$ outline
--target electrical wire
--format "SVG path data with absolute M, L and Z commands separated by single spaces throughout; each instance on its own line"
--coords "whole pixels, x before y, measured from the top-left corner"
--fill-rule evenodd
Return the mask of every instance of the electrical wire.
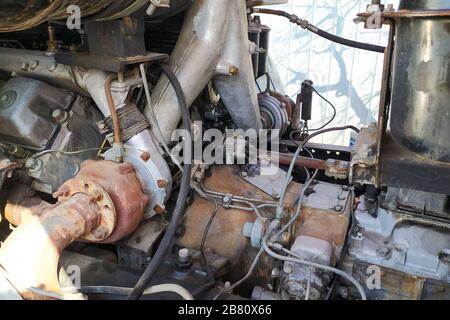
M 147 109 L 150 115 L 150 121 L 153 129 L 156 129 L 156 136 L 158 141 L 165 151 L 169 156 L 174 164 L 179 168 L 181 172 L 183 172 L 183 168 L 179 162 L 172 154 L 168 146 L 163 139 L 163 135 L 156 117 L 151 101 L 151 97 L 147 78 L 146 74 L 145 65 L 140 63 L 140 70 L 144 89 L 147 102 Z
M 311 89 L 322 99 L 329 105 L 332 107 L 333 111 L 333 115 L 330 120 L 320 127 L 316 129 L 307 129 L 308 132 L 313 131 L 318 131 L 323 129 L 333 122 L 335 119 L 337 115 L 337 110 L 335 106 L 327 99 L 314 88 L 314 86 L 310 85 Z

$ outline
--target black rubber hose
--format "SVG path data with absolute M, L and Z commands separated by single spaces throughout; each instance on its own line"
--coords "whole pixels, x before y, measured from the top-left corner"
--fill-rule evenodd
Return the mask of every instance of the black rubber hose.
M 128 297 L 128 300 L 138 300 L 148 286 L 152 278 L 163 261 L 165 257 L 171 250 L 176 231 L 183 216 L 188 193 L 190 188 L 190 184 L 192 161 L 184 162 L 183 169 L 183 173 L 181 181 L 180 191 L 178 197 L 175 208 L 172 215 L 171 220 L 167 228 L 159 246 L 148 266 Z M 189 136 L 192 137 L 190 117 L 185 97 L 181 86 L 174 72 L 167 65 L 159 64 L 163 72 L 168 78 L 172 85 L 178 98 L 182 116 L 183 128 L 189 132 Z
M 253 13 L 258 13 L 275 15 L 287 18 L 290 22 L 298 25 L 303 28 L 320 36 L 326 39 L 340 44 L 359 49 L 366 50 L 374 52 L 383 53 L 385 52 L 385 47 L 381 46 L 364 43 L 359 42 L 343 38 L 329 33 L 316 27 L 308 22 L 307 20 L 299 18 L 295 14 L 290 14 L 284 11 L 262 8 L 253 8 Z
M 334 42 L 337 43 L 347 46 L 355 48 L 374 52 L 383 53 L 385 52 L 385 47 L 376 45 L 359 42 L 343 38 L 329 33 L 325 31 L 318 28 L 315 28 L 318 30 L 315 30 L 308 28 L 308 30 L 324 38 Z

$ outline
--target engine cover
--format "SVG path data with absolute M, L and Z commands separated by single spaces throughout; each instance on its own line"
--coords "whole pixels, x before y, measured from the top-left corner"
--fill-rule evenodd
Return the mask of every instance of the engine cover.
M 22 78 L 12 78 L 3 87 L 0 91 L 0 124 L 0 141 L 21 146 L 25 148 L 40 151 L 46 149 L 51 143 L 53 138 L 58 130 L 58 124 L 52 119 L 52 112 L 57 109 L 64 110 L 69 109 L 76 99 L 76 94 L 56 88 L 37 80 Z

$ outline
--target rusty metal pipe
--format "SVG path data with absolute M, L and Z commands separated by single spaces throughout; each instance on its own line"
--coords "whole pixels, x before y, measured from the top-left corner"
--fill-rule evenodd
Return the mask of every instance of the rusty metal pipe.
M 58 263 L 61 252 L 72 242 L 95 229 L 100 223 L 101 219 L 100 208 L 90 195 L 78 192 L 68 199 L 48 208 L 42 216 L 33 216 L 16 228 L 1 246 L 0 253 L 0 264 L 13 278 L 19 279 L 30 287 L 34 287 L 48 291 L 63 294 L 58 281 L 57 272 Z M 25 299 L 39 299 L 44 298 L 30 292 L 20 292 Z
M 105 96 L 106 94 L 107 101 L 113 124 L 114 136 L 114 140 L 115 144 L 121 144 L 120 125 L 119 119 L 117 113 L 111 91 L 111 85 L 113 81 L 117 78 L 116 75 L 112 74 L 106 78 L 105 85 Z
M 327 167 L 327 162 L 323 160 L 303 157 L 300 157 L 296 160 L 295 165 L 297 167 L 305 167 L 311 169 L 321 170 L 325 170 Z M 283 165 L 290 165 L 292 161 L 294 155 L 280 153 L 276 153 L 272 152 L 269 156 L 273 159 L 278 159 L 279 163 Z

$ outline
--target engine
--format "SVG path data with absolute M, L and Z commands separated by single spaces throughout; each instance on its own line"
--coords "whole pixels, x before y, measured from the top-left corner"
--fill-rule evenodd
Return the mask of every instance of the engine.
M 450 162 L 449 7 L 444 1 L 401 1 L 398 11 L 373 0 L 382 23 L 391 29 L 387 48 L 339 38 L 294 15 L 262 6 L 280 1 L 205 0 L 113 1 L 0 1 L 0 206 L 1 210 L 0 299 L 153 299 L 220 300 L 224 299 L 289 300 L 450 299 Z M 323 98 L 312 80 L 304 79 L 295 100 L 273 88 L 274 71 L 269 58 L 270 28 L 263 23 L 265 14 L 285 17 L 296 26 L 340 44 L 385 55 L 378 121 L 365 128 L 332 126 L 333 118 L 319 129 L 310 129 L 313 99 Z M 352 146 L 331 146 L 312 142 L 318 135 L 351 129 L 358 138 Z M 372 12 L 364 12 L 357 18 L 368 24 Z

